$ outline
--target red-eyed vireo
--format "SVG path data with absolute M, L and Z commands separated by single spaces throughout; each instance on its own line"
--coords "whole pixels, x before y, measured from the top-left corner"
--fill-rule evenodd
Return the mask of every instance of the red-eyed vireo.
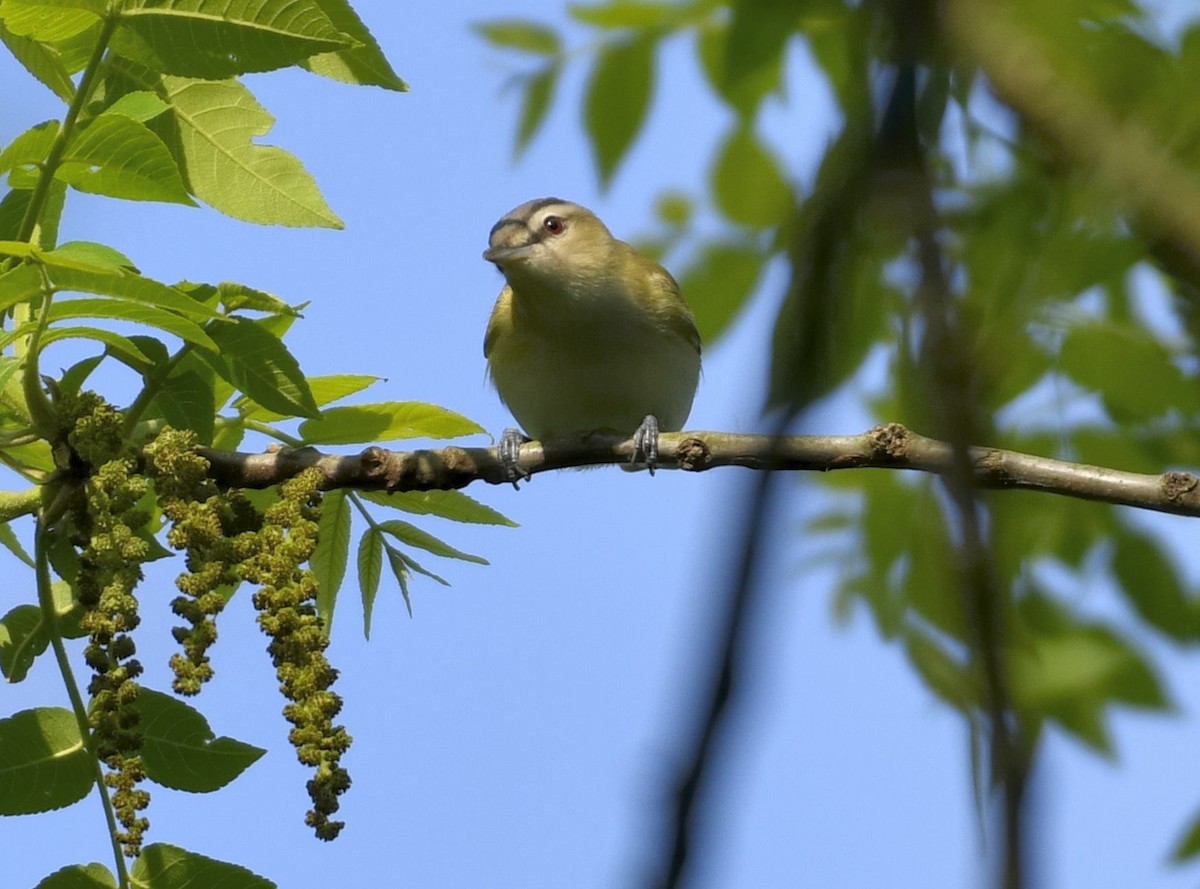
M 675 280 L 664 268 L 614 237 L 597 216 L 582 206 L 555 198 L 542 198 L 515 207 L 493 226 L 483 258 L 495 264 L 507 279 L 490 318 L 484 344 L 490 375 L 500 396 L 526 434 L 540 440 L 566 434 L 634 430 L 635 450 L 631 462 L 655 468 L 658 432 L 680 430 L 688 417 L 699 380 L 701 343 L 693 317 Z M 501 453 L 514 479 L 519 475 L 516 459 L 523 436 L 509 428 L 501 441 Z

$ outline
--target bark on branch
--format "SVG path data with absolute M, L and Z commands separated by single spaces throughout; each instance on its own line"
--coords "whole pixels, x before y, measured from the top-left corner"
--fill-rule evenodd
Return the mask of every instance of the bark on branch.
M 740 466 L 760 470 L 793 470 L 826 471 L 869 468 L 902 469 L 942 474 L 951 470 L 953 455 L 949 444 L 921 436 L 898 424 L 887 424 L 853 436 L 779 436 L 689 431 L 661 435 L 658 468 L 702 471 L 725 466 Z M 500 485 L 508 481 L 495 448 L 467 448 L 452 446 L 436 450 L 391 451 L 375 446 L 351 456 L 329 455 L 312 448 L 295 449 L 278 447 L 259 454 L 204 449 L 202 453 L 211 462 L 211 477 L 227 487 L 264 488 L 290 478 L 306 467 L 316 466 L 325 474 L 327 488 L 402 491 L 462 488 L 477 480 Z M 972 447 L 971 454 L 977 485 L 989 489 L 1025 489 L 1187 516 L 1200 516 L 1200 479 L 1188 472 L 1169 471 L 1155 476 L 1058 460 L 996 448 Z M 597 434 L 527 444 L 521 447 L 520 464 L 530 475 L 558 469 L 628 462 L 632 451 L 631 439 Z

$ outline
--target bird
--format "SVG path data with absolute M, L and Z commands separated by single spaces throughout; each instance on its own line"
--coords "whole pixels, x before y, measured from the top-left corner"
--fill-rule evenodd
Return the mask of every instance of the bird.
M 483 259 L 496 265 L 506 279 L 490 317 L 483 343 L 489 376 L 502 400 L 524 432 L 508 427 L 500 440 L 500 454 L 511 482 L 528 474 L 518 467 L 519 446 L 527 440 L 604 431 L 634 432 L 633 468 L 647 467 L 652 475 L 657 462 L 658 432 L 681 430 L 690 412 L 701 375 L 701 341 L 692 312 L 681 295 L 678 283 L 664 267 L 615 237 L 592 210 L 552 196 L 524 202 L 507 213 L 492 226 Z

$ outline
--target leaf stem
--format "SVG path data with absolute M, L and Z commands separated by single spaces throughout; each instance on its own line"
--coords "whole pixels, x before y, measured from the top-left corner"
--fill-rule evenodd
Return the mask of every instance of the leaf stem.
M 116 818 L 104 783 L 101 765 L 96 755 L 86 707 L 74 676 L 62 636 L 57 609 L 53 597 L 49 566 L 49 533 L 45 512 L 37 518 L 35 536 L 35 557 L 38 601 L 60 673 L 62 677 L 80 735 L 92 757 L 95 784 L 105 814 L 120 889 L 130 889 L 131 884 L 123 853 L 117 838 L 118 828 Z
M 103 17 L 102 27 L 80 82 L 59 130 L 48 152 L 18 231 L 17 240 L 30 242 L 35 232 L 52 182 L 68 143 L 73 135 L 78 118 L 92 93 L 101 64 L 109 42 L 121 18 L 114 10 Z

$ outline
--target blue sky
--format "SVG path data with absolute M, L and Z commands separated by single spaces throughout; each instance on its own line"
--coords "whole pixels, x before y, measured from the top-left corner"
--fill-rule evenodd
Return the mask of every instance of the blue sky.
M 428 529 L 493 564 L 436 566 L 454 585 L 415 584 L 413 620 L 384 581 L 369 643 L 363 641 L 353 587 L 344 591 L 331 648 L 354 745 L 346 761 L 355 781 L 340 812 L 349 825 L 335 844 L 320 844 L 303 825 L 306 775 L 287 744 L 275 680 L 245 594 L 225 612 L 213 661 L 218 676 L 198 701 L 216 732 L 266 747 L 270 752 L 227 790 L 203 797 L 158 789 L 151 806 L 151 838 L 249 867 L 283 886 L 598 887 L 638 885 L 658 841 L 664 782 L 693 716 L 692 693 L 732 555 L 730 533 L 750 478 L 742 470 L 649 476 L 598 470 L 540 476 L 521 489 L 473 487 L 469 492 L 521 522 L 517 530 L 430 524 Z M 551 194 L 585 203 L 627 239 L 652 230 L 652 198 L 665 187 L 702 191 L 708 158 L 730 121 L 700 80 L 685 42 L 665 53 L 650 124 L 608 192 L 600 194 L 579 124 L 580 68 L 571 69 L 544 133 L 519 164 L 510 163 L 516 96 L 500 94 L 510 61 L 469 33 L 467 23 L 511 13 L 564 22 L 557 2 L 404 4 L 363 0 L 355 5 L 413 91 L 405 95 L 345 87 L 297 71 L 250 77 L 247 84 L 279 121 L 267 140 L 299 154 L 347 225 L 343 232 L 255 228 L 204 209 L 124 204 L 72 194 L 62 238 L 102 240 L 129 254 L 148 275 L 168 280 L 238 280 L 311 305 L 287 341 L 309 375 L 354 371 L 386 377 L 365 398 L 433 401 L 467 414 L 497 434 L 511 420 L 483 379 L 482 332 L 501 278 L 480 256 L 492 222 L 525 199 Z M 862 613 L 840 628 L 832 619 L 831 571 L 802 571 L 793 533 L 810 489 L 799 486 L 775 523 L 780 533 L 736 730 L 727 737 L 719 796 L 720 824 L 698 852 L 697 886 L 981 886 L 982 855 L 971 797 L 965 727 L 917 683 L 899 651 L 882 645 Z M 1146 639 L 1165 658 L 1182 715 L 1172 719 L 1119 716 L 1114 725 L 1122 762 L 1103 763 L 1056 734 L 1049 735 L 1036 788 L 1034 842 L 1041 885 L 1078 889 L 1106 886 L 1183 887 L 1197 876 L 1162 864 L 1174 832 L 1200 803 L 1194 712 L 1200 700 L 1197 663 Z M 756 431 L 765 332 L 782 279 L 776 269 L 729 337 L 710 347 L 689 428 Z M 61 865 L 109 858 L 99 806 L 92 797 L 64 811 L 0 822 L 7 885 L 27 888 Z M 770 109 L 769 128 L 795 176 L 806 177 L 834 127 L 827 95 L 795 51 L 787 105 Z M 172 566 L 155 566 L 142 591 L 145 684 L 167 687 Z M 53 99 L 4 58 L 0 141 L 60 111 Z M 25 683 L 0 690 L 0 711 L 66 702 L 51 660 L 43 658 Z M 810 431 L 856 432 L 873 423 L 850 401 L 828 405 L 809 419 Z M 0 610 L 33 598 L 31 576 L 0 562 Z M 115 372 L 98 377 L 112 399 L 127 398 L 133 382 Z M 1165 519 L 1162 528 L 1181 537 L 1191 524 Z

